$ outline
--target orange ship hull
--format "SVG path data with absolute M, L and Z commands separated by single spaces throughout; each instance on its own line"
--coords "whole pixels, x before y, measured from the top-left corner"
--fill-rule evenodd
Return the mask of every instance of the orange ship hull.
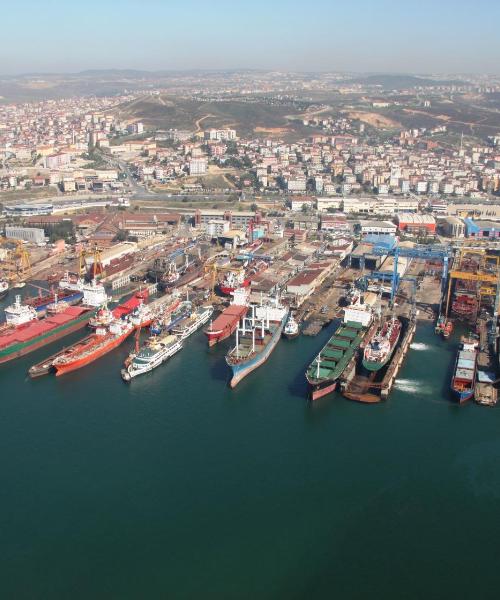
M 117 337 L 112 339 L 108 343 L 85 356 L 79 358 L 76 356 L 74 360 L 65 364 L 59 365 L 54 365 L 56 372 L 56 377 L 81 368 L 93 362 L 119 346 L 134 330 L 133 328 Z

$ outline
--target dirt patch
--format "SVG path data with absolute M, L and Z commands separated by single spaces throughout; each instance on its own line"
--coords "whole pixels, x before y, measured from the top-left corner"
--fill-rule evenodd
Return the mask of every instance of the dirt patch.
M 253 132 L 260 133 L 266 133 L 272 135 L 280 135 L 292 131 L 288 128 L 278 127 L 268 127 L 270 128 L 262 127 L 255 127 Z
M 446 122 L 446 121 L 450 121 L 451 117 L 447 115 L 438 115 L 432 114 L 428 112 L 405 108 L 403 111 L 404 112 L 408 114 L 418 114 L 422 115 Z
M 363 122 L 376 128 L 383 129 L 388 129 L 401 128 L 402 126 L 400 123 L 383 115 L 376 113 L 355 111 L 348 112 L 348 117 L 352 119 L 357 119 Z

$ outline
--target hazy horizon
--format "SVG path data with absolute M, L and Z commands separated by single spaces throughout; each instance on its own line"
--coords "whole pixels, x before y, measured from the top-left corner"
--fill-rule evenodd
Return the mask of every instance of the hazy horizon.
M 3 17 L 3 30 L 0 42 L 0 68 L 3 76 L 18 76 L 26 74 L 75 73 L 88 70 L 186 71 L 191 70 L 259 70 L 309 72 L 341 72 L 399 74 L 500 74 L 500 49 L 496 43 L 496 25 L 500 12 L 500 7 L 484 0 L 476 1 L 473 13 L 464 1 L 444 0 L 438 5 L 428 0 L 410 6 L 390 0 L 361 0 L 350 5 L 339 1 L 314 0 L 306 5 L 296 0 L 277 0 L 270 5 L 262 0 L 243 6 L 224 0 L 212 6 L 198 0 L 190 0 L 170 6 L 159 0 L 130 1 L 92 0 L 68 4 L 59 0 L 47 0 L 42 8 L 32 0 L 25 0 L 9 6 Z

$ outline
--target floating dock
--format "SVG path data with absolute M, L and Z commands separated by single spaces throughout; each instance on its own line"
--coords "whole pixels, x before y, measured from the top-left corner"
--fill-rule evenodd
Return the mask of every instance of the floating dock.
M 343 396 L 349 399 L 365 403 L 376 403 L 386 399 L 390 394 L 396 378 L 415 334 L 416 326 L 416 320 L 400 317 L 403 323 L 404 333 L 387 367 L 378 372 L 368 373 L 360 368 L 358 358 L 354 357 L 342 376 L 340 382 L 340 390 Z M 365 339 L 370 340 L 374 332 L 370 331 Z

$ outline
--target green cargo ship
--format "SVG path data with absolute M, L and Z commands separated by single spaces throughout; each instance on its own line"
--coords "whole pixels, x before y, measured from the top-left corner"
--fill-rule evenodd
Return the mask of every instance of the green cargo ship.
M 349 321 L 341 325 L 309 366 L 306 372 L 306 378 L 310 387 L 310 396 L 313 401 L 336 390 L 338 379 L 341 375 L 358 349 L 367 332 L 367 327 L 359 322 Z
M 36 319 L 15 328 L 4 324 L 0 329 L 0 364 L 18 358 L 34 351 L 86 326 L 91 317 L 96 310 L 85 306 L 69 306 L 60 312 L 48 316 L 43 319 Z

